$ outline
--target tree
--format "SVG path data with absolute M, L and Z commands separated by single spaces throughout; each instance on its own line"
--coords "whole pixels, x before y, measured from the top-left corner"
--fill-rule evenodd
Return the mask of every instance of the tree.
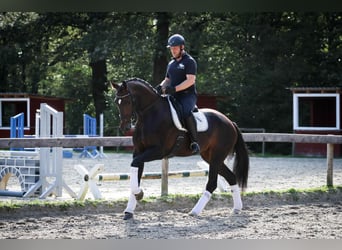
M 72 119 L 85 112 L 97 117 L 105 111 L 110 116 L 117 115 L 112 94 L 107 85 L 107 80 L 121 81 L 133 77 L 141 77 L 156 86 L 164 77 L 169 54 L 165 46 L 169 35 L 180 32 L 186 39 L 186 49 L 198 61 L 197 88 L 200 93 L 221 95 L 219 109 L 242 127 L 262 127 L 271 132 L 288 132 L 292 131 L 291 92 L 286 88 L 294 86 L 341 86 L 341 76 L 340 72 L 342 57 L 341 46 L 342 18 L 341 13 L 279 12 L 249 13 L 219 12 L 180 12 L 168 13 L 164 12 L 148 13 L 127 12 L 31 13 L 8 12 L 0 14 L 0 92 L 28 92 L 52 95 L 60 95 L 67 98 L 76 98 L 77 102 L 68 106 L 68 114 L 73 123 L 67 124 L 71 131 L 77 131 L 82 124 L 82 119 Z M 112 128 L 117 125 L 117 117 L 107 120 Z
M 38 93 L 38 82 L 40 78 L 46 70 L 48 61 L 44 49 L 46 45 L 45 34 L 46 30 L 44 26 L 40 27 L 40 21 L 38 13 L 27 12 L 23 13 L 17 12 L 9 12 L 0 14 L 0 69 L 1 67 L 0 76 L 1 85 L 0 90 L 2 92 L 25 92 Z
M 157 12 L 159 13 L 156 13 L 156 29 L 155 48 L 153 66 L 153 77 L 152 81 L 154 85 L 158 84 L 165 78 L 165 74 L 168 61 L 167 57 L 166 42 L 168 38 L 169 34 L 169 26 L 171 15 L 170 13 L 161 12 Z

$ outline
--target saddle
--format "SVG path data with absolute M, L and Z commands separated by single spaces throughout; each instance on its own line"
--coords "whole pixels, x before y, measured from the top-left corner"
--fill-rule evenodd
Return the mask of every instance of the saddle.
M 187 131 L 184 125 L 185 123 L 184 121 L 184 117 L 181 110 L 182 110 L 180 105 L 176 100 L 175 98 L 169 95 L 165 98 L 167 98 L 170 108 L 172 119 L 174 124 L 179 130 L 183 131 Z M 208 122 L 206 117 L 203 112 L 200 111 L 196 106 L 192 112 L 195 118 L 197 127 L 197 131 L 200 132 L 206 131 L 208 128 Z

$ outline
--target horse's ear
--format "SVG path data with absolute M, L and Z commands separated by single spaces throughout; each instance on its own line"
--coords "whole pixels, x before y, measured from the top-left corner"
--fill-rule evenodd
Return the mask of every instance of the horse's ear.
M 110 84 L 112 88 L 113 89 L 114 89 L 118 90 L 120 86 L 121 85 L 119 85 L 114 82 L 110 82 Z

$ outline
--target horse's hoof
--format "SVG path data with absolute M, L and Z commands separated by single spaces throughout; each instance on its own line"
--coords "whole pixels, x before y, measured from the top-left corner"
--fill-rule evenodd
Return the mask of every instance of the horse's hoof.
M 232 214 L 240 214 L 241 213 L 241 209 L 233 209 L 232 212 Z
M 192 211 L 188 214 L 193 217 L 198 217 L 199 214 L 195 213 L 197 212 Z
M 144 193 L 142 189 L 141 190 L 138 194 L 135 194 L 136 200 L 138 201 L 142 199 L 144 195 Z
M 123 219 L 124 220 L 128 220 L 133 218 L 133 213 L 127 212 L 126 211 Z

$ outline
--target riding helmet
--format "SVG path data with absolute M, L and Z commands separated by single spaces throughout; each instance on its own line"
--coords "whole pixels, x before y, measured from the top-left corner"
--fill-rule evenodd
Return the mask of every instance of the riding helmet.
M 171 36 L 168 40 L 167 48 L 171 47 L 172 46 L 178 46 L 185 45 L 185 40 L 183 36 L 179 34 L 175 34 Z

